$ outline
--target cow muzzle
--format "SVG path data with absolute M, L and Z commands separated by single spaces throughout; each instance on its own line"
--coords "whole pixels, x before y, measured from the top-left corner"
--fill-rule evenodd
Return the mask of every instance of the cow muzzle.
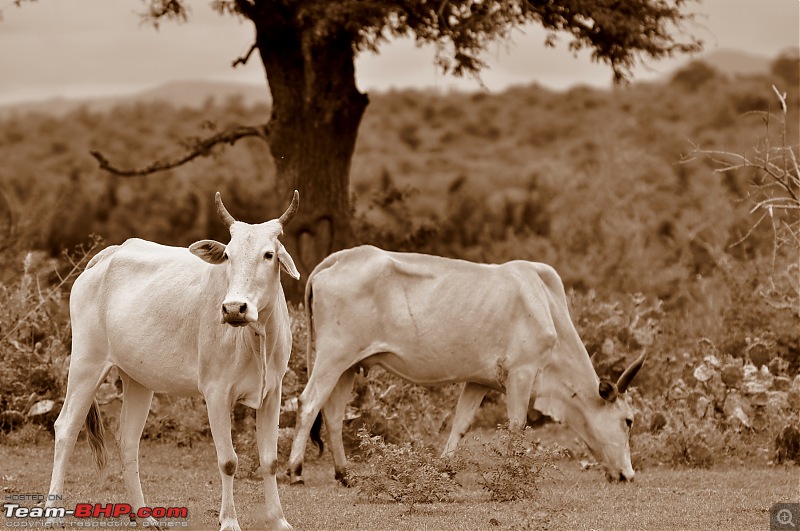
M 632 469 L 627 472 L 619 472 L 615 474 L 607 471 L 606 474 L 606 479 L 611 483 L 618 483 L 633 482 L 635 473 Z
M 239 301 L 226 301 L 222 303 L 221 313 L 222 317 L 221 322 L 233 326 L 244 326 L 252 322 L 256 322 L 258 318 L 258 312 L 254 305 Z

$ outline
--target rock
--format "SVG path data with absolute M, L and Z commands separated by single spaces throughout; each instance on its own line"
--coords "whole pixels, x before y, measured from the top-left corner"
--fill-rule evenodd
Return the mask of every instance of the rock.
M 772 389 L 775 391 L 787 391 L 787 392 L 791 389 L 792 383 L 791 379 L 787 377 L 783 376 L 778 376 L 773 379 L 772 384 Z
M 704 357 L 704 363 L 710 367 L 717 369 L 721 368 L 721 363 L 720 361 L 716 356 L 712 355 L 708 355 Z
M 760 380 L 747 380 L 742 383 L 741 389 L 747 394 L 755 394 L 766 393 L 771 386 L 771 382 Z
M 745 365 L 745 375 L 743 381 L 740 387 L 746 394 L 754 394 L 763 393 L 769 390 L 772 386 L 773 377 L 765 367 L 762 368 L 765 370 L 748 371 Z
M 726 365 L 721 372 L 721 379 L 726 386 L 730 388 L 738 388 L 744 376 L 744 372 L 742 367 L 737 365 Z
M 749 362 L 744 364 L 743 368 L 744 378 L 748 378 L 746 379 L 752 378 L 754 374 L 758 372 L 758 370 L 756 366 Z
M 697 400 L 695 407 L 695 413 L 698 418 L 705 418 L 712 403 L 711 400 L 704 396 L 700 396 Z
M 736 391 L 731 391 L 726 398 L 723 407 L 723 411 L 727 419 L 735 424 L 740 424 L 747 428 L 752 428 L 752 423 L 751 419 L 752 413 L 752 409 L 749 403 Z
M 702 363 L 696 367 L 693 373 L 695 379 L 701 382 L 706 382 L 711 379 L 714 374 L 714 370 L 710 367 L 704 363 Z
M 28 413 L 28 417 L 38 416 L 46 414 L 53 410 L 53 408 L 55 405 L 55 401 L 51 400 L 42 400 L 33 405 L 33 406 Z

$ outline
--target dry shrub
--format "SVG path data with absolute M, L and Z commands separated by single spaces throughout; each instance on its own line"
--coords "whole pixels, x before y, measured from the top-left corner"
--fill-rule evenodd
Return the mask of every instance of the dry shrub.
M 505 425 L 500 425 L 497 436 L 486 442 L 482 442 L 483 452 L 478 456 L 472 455 L 473 465 L 479 467 L 480 477 L 479 483 L 483 489 L 489 492 L 491 501 L 506 502 L 520 500 L 534 499 L 538 494 L 540 484 L 549 477 L 549 472 L 557 470 L 553 463 L 556 456 L 561 453 L 561 448 L 549 449 L 534 446 L 526 437 L 527 429 L 521 430 L 510 429 Z
M 101 243 L 99 238 L 93 236 L 88 244 L 80 246 L 56 260 L 46 258 L 43 253 L 26 252 L 19 271 L 19 255 L 13 257 L 5 256 L 2 265 L 6 274 L 9 269 L 15 269 L 9 280 L 0 283 L 0 431 L 10 432 L 31 423 L 44 424 L 51 430 L 65 391 L 71 333 L 67 311 L 68 289 Z M 36 404 L 46 400 L 52 401 L 43 413 L 33 409 Z
M 429 448 L 421 447 L 413 448 L 409 442 L 400 446 L 386 442 L 382 436 L 371 436 L 367 430 L 362 429 L 357 433 L 370 471 L 364 474 L 358 473 L 353 474 L 355 484 L 359 487 L 359 493 L 371 501 L 385 496 L 395 502 L 405 504 L 412 508 L 418 504 L 451 501 L 458 484 L 454 479 L 455 473 L 463 467 L 457 458 L 437 458 Z
M 199 397 L 180 397 L 172 398 L 166 395 L 159 395 L 153 399 L 160 402 L 152 406 L 143 434 L 144 439 L 175 443 L 179 446 L 192 447 L 193 444 L 209 436 L 210 432 L 207 409 L 204 400 Z
M 791 462 L 800 463 L 800 429 L 794 425 L 787 425 L 777 436 L 774 443 L 775 449 L 775 461 L 780 464 Z

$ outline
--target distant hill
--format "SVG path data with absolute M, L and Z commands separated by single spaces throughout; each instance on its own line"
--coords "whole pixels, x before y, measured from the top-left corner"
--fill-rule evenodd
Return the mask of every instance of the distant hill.
M 768 73 L 773 59 L 768 57 L 752 54 L 738 50 L 722 49 L 710 52 L 700 57 L 699 59 L 721 72 L 734 75 L 755 75 Z
M 168 102 L 177 107 L 200 107 L 211 98 L 222 104 L 231 97 L 241 97 L 243 104 L 247 106 L 257 103 L 269 103 L 270 99 L 269 93 L 265 85 L 195 80 L 188 80 L 167 83 L 136 94 L 112 97 L 80 100 L 60 98 L 4 105 L 0 105 L 0 118 L 16 113 L 37 112 L 61 116 L 79 107 L 84 106 L 94 111 L 102 112 L 122 103 L 162 101 Z M 728 75 L 751 75 L 768 73 L 774 58 L 752 54 L 740 50 L 722 49 L 712 51 L 688 60 L 675 70 L 683 68 L 692 61 L 703 61 L 717 70 Z M 662 79 L 667 80 L 672 77 L 672 73 L 668 73 Z
M 133 95 L 88 99 L 75 99 L 57 98 L 46 100 L 25 102 L 0 106 L 0 118 L 15 113 L 37 112 L 59 116 L 66 114 L 80 107 L 86 107 L 92 111 L 103 112 L 117 105 L 144 102 L 165 101 L 177 107 L 199 108 L 209 99 L 221 104 L 232 98 L 241 97 L 243 105 L 248 106 L 259 103 L 267 104 L 270 100 L 269 93 L 265 85 L 261 85 L 193 80 L 166 83 Z

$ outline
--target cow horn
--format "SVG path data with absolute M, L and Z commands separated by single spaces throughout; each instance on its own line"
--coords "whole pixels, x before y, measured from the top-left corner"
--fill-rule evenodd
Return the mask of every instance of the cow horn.
M 298 208 L 299 204 L 299 194 L 297 190 L 295 190 L 293 196 L 292 201 L 290 205 L 287 209 L 280 217 L 278 221 L 280 222 L 282 226 L 286 226 L 290 222 L 294 216 Z
M 627 368 L 619 378 L 617 384 L 618 391 L 620 394 L 625 392 L 632 381 L 641 368 L 645 360 L 647 354 L 646 351 Z
M 217 212 L 219 216 L 228 228 L 236 221 L 233 217 L 227 210 L 222 202 L 220 193 L 218 191 L 215 196 L 215 201 Z

